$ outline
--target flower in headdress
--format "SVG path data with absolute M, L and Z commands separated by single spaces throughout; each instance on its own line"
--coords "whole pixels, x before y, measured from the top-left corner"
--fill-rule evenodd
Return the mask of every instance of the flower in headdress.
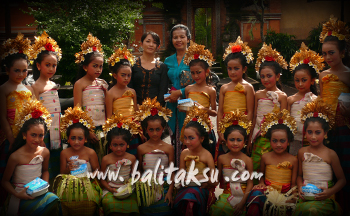
M 234 120 L 232 123 L 232 125 L 238 125 L 238 120 Z
M 309 58 L 305 58 L 303 61 L 304 64 L 308 64 L 310 62 Z
M 126 55 L 124 55 L 124 59 L 126 59 L 127 61 L 128 57 L 127 55 Z
M 96 52 L 97 50 L 96 46 L 93 46 L 92 49 L 93 52 Z
M 313 115 L 313 117 L 318 117 L 318 112 L 314 112 Z
M 73 119 L 72 123 L 73 121 L 73 125 L 74 124 L 79 122 L 79 119 Z
M 194 54 L 194 59 L 198 59 L 199 58 L 199 54 Z
M 199 120 L 195 117 L 191 119 L 193 120 L 192 121 L 198 122 L 197 121 Z
M 236 45 L 232 46 L 232 51 L 231 49 L 232 53 L 242 52 L 240 51 L 242 51 L 242 47 L 239 45 Z
M 19 50 L 19 53 L 22 54 L 23 54 L 23 50 Z
M 328 31 L 327 36 L 331 36 L 332 35 L 332 31 Z
M 275 59 L 273 57 L 269 56 L 265 56 L 265 61 L 275 61 Z
M 153 116 L 158 114 L 158 110 L 156 108 L 152 108 L 151 111 L 151 115 Z
M 124 123 L 120 122 L 118 124 L 117 122 L 117 127 L 120 128 L 121 128 L 123 124 Z
M 283 119 L 279 119 L 278 122 L 279 124 L 283 124 Z
M 32 118 L 36 119 L 40 117 L 43 113 L 43 112 L 39 110 L 36 110 L 31 113 L 32 117 Z
M 53 51 L 54 53 L 55 49 L 54 51 L 53 47 L 51 43 L 48 43 L 44 46 L 47 51 Z

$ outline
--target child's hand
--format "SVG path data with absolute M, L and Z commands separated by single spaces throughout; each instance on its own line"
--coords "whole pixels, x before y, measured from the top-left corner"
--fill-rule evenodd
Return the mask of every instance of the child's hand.
M 168 207 L 170 205 L 172 208 L 174 203 L 173 200 L 172 191 L 171 193 L 169 189 L 164 199 L 164 202 L 167 202 L 168 199 Z
M 113 194 L 113 193 L 117 193 L 117 189 L 112 187 L 108 187 L 107 190 Z
M 305 200 L 304 196 L 303 198 L 304 192 L 302 192 L 302 186 L 306 186 L 305 185 L 304 183 L 301 187 L 298 187 L 299 197 L 300 198 L 305 201 Z
M 329 189 L 327 188 L 321 187 L 319 188 L 323 190 L 323 192 L 316 194 L 315 199 L 316 200 L 324 200 L 328 198 L 333 195 Z
M 234 211 L 233 216 L 240 216 L 243 212 L 245 204 L 244 202 L 241 202 L 237 204 L 232 208 L 236 211 Z
M 70 171 L 74 170 L 78 168 L 78 166 L 79 165 L 75 164 L 75 160 L 68 159 L 67 165 L 69 170 Z
M 262 183 L 259 184 L 254 186 L 253 189 L 253 190 L 256 189 L 262 189 L 262 190 L 266 189 L 266 185 Z
M 27 187 L 22 190 L 15 195 L 17 198 L 25 200 L 33 199 L 35 198 L 31 196 L 26 193 L 26 192 L 29 187 L 28 185 Z
M 90 137 L 90 142 L 93 143 L 99 143 L 99 141 L 95 133 L 94 133 L 90 131 L 89 133 Z
M 220 144 L 224 145 L 226 141 L 224 138 L 224 137 L 222 133 L 218 132 L 218 133 Z
M 171 90 L 170 93 L 171 95 L 165 98 L 164 100 L 168 100 L 173 103 L 176 102 L 177 102 L 178 99 L 182 94 L 181 90 Z

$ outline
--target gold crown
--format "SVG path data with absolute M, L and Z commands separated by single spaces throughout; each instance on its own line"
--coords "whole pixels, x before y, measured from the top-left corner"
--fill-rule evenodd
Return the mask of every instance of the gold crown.
M 16 137 L 25 122 L 32 118 L 41 118 L 44 120 L 48 130 L 50 129 L 51 123 L 52 121 L 50 112 L 43 106 L 41 102 L 35 99 L 33 100 L 29 100 L 23 104 L 23 108 L 19 114 L 15 119 L 15 125 L 13 131 L 13 136 Z
M 247 115 L 243 114 L 245 113 L 243 112 L 238 109 L 236 111 L 232 111 L 228 113 L 224 114 L 224 116 L 219 123 L 219 130 L 222 134 L 225 133 L 225 130 L 232 125 L 238 125 L 245 129 L 248 135 L 250 134 L 250 131 L 252 123 L 251 121 L 247 119 Z
M 32 49 L 30 53 L 30 57 L 32 60 L 36 60 L 38 55 L 43 51 L 47 50 L 48 51 L 57 52 L 58 61 L 60 61 L 62 57 L 62 52 L 58 45 L 57 46 L 57 42 L 53 39 L 44 31 L 41 36 L 37 37 L 35 37 L 35 42 L 32 47 Z
M 191 61 L 198 59 L 205 61 L 210 66 L 212 66 L 214 61 L 212 54 L 207 48 L 206 50 L 204 45 L 201 45 L 197 44 L 191 40 L 190 45 L 187 50 L 184 59 L 184 64 L 189 65 Z
M 115 50 L 113 54 L 108 59 L 108 64 L 112 66 L 113 66 L 117 63 L 122 59 L 125 59 L 129 61 L 131 65 L 132 66 L 133 66 L 135 61 L 134 62 L 134 57 L 126 47 L 125 46 L 122 50 L 121 48 L 115 49 Z
M 31 44 L 31 42 L 28 38 L 24 39 L 24 35 L 20 33 L 18 33 L 17 37 L 14 39 L 8 39 L 2 43 L 0 54 L 1 53 L 2 53 L 1 58 L 4 59 L 8 56 L 13 54 L 22 53 L 28 56 L 28 59 L 30 59 L 30 54 L 32 47 L 30 44 Z
M 60 129 L 62 133 L 66 133 L 68 127 L 76 123 L 80 123 L 84 125 L 90 132 L 94 133 L 94 130 L 95 126 L 93 125 L 93 121 L 91 117 L 85 112 L 82 110 L 79 104 L 78 104 L 72 109 L 70 106 L 67 110 L 66 109 L 64 114 L 61 118 L 61 122 Z
M 339 20 L 332 15 L 331 14 L 330 20 L 324 24 L 323 25 L 322 31 L 320 35 L 320 42 L 323 43 L 325 38 L 328 36 L 334 36 L 338 38 L 340 40 L 344 40 L 349 43 L 350 39 L 350 31 L 348 26 L 346 26 L 346 23 Z
M 285 61 L 283 57 L 276 49 L 272 49 L 272 45 L 267 45 L 265 42 L 262 47 L 259 51 L 258 53 L 258 57 L 255 66 L 256 72 L 259 72 L 260 67 L 263 62 L 268 61 L 274 61 L 278 63 L 283 69 L 287 69 L 287 62 Z
M 294 117 L 291 116 L 288 110 L 284 109 L 281 111 L 279 111 L 275 110 L 271 113 L 264 115 L 264 120 L 261 126 L 261 136 L 265 136 L 268 131 L 272 126 L 280 124 L 283 124 L 287 126 L 294 135 L 297 131 L 296 121 L 295 121 Z
M 87 37 L 87 41 L 83 42 L 81 45 L 81 51 L 75 54 L 76 59 L 75 62 L 75 63 L 79 63 L 84 62 L 85 58 L 84 57 L 86 54 L 91 53 L 97 51 L 101 54 L 103 55 L 102 45 L 97 37 L 92 36 L 92 35 L 90 32 L 89 35 Z
M 102 127 L 106 137 L 107 135 L 107 133 L 115 127 L 122 128 L 128 131 L 133 135 L 138 134 L 142 134 L 142 130 L 141 125 L 137 122 L 127 118 L 120 114 L 116 114 L 118 115 L 113 115 L 112 117 L 107 119 L 105 123 Z
M 183 142 L 184 142 L 184 131 L 185 127 L 190 121 L 194 121 L 197 122 L 205 128 L 206 132 L 209 132 L 211 129 L 211 121 L 207 112 L 203 109 L 198 108 L 197 106 L 193 106 L 188 112 L 184 121 L 183 127 L 182 127 L 180 140 Z
M 290 70 L 293 71 L 299 65 L 303 64 L 307 64 L 316 70 L 317 73 L 320 73 L 321 69 L 322 71 L 324 67 L 325 66 L 323 62 L 324 61 L 323 57 L 319 55 L 314 51 L 311 50 L 302 42 L 301 46 L 299 51 L 296 51 L 296 52 L 292 57 L 290 61 Z
M 250 63 L 254 60 L 253 55 L 253 54 L 250 48 L 247 44 L 247 42 L 244 42 L 242 41 L 240 36 L 239 35 L 235 43 L 229 43 L 229 46 L 225 49 L 225 53 L 223 57 L 224 61 L 228 55 L 232 53 L 234 53 L 241 52 L 245 57 L 248 64 Z
M 323 101 L 319 96 L 317 99 L 313 101 L 306 104 L 301 111 L 301 121 L 304 125 L 304 123 L 308 118 L 315 117 L 321 118 L 325 120 L 329 125 L 331 129 L 334 126 L 335 122 L 335 114 L 332 110 L 332 106 Z
M 171 117 L 172 111 L 164 106 L 163 108 L 157 100 L 157 97 L 156 97 L 152 99 L 148 98 L 145 99 L 142 104 L 139 108 L 139 111 L 137 111 L 135 116 L 137 121 L 142 121 L 148 117 L 149 116 L 159 115 L 160 116 L 164 118 L 166 122 L 168 122 L 170 117 Z

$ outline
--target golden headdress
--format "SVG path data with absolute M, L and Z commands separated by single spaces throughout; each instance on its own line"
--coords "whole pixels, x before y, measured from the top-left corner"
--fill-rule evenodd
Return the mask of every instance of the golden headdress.
M 183 142 L 184 142 L 184 131 L 185 127 L 189 122 L 193 121 L 197 122 L 205 128 L 206 132 L 208 132 L 210 131 L 212 127 L 211 125 L 211 121 L 207 112 L 203 109 L 198 108 L 197 106 L 193 106 L 188 112 L 184 121 L 183 127 L 182 127 L 180 140 Z
M 86 54 L 91 53 L 96 51 L 103 55 L 102 45 L 97 37 L 92 36 L 92 35 L 90 32 L 89 35 L 87 37 L 87 41 L 83 42 L 81 45 L 81 51 L 75 54 L 76 59 L 75 62 L 75 63 L 79 63 L 84 62 L 85 58 L 84 57 Z
M 133 135 L 138 134 L 142 134 L 142 129 L 140 124 L 139 123 L 128 118 L 126 118 L 122 115 L 120 114 L 116 114 L 118 115 L 113 115 L 112 117 L 107 119 L 105 123 L 102 127 L 106 137 L 107 135 L 107 133 L 115 127 L 122 128 L 128 131 Z
M 66 133 L 68 127 L 76 123 L 80 123 L 87 127 L 89 131 L 94 133 L 94 130 L 95 126 L 93 125 L 93 121 L 91 117 L 85 112 L 82 109 L 79 104 L 72 109 L 70 106 L 67 110 L 66 109 L 64 114 L 61 118 L 61 123 L 60 128 L 61 132 Z
M 200 59 L 201 60 L 205 61 L 210 66 L 212 66 L 214 61 L 212 54 L 207 48 L 206 50 L 204 45 L 201 45 L 197 44 L 191 40 L 190 45 L 187 50 L 184 59 L 184 64 L 189 65 L 192 60 Z
M 272 49 L 272 45 L 267 45 L 265 42 L 262 47 L 259 51 L 258 53 L 258 57 L 255 66 L 256 72 L 259 72 L 259 69 L 262 63 L 266 61 L 274 61 L 278 63 L 283 69 L 287 69 L 288 64 L 287 63 L 284 59 L 282 55 L 275 49 Z
M 330 18 L 330 20 L 324 24 L 323 25 L 322 31 L 320 35 L 320 42 L 323 43 L 325 38 L 328 36 L 334 36 L 338 38 L 340 40 L 345 40 L 347 43 L 350 42 L 350 31 L 348 26 L 346 26 L 346 23 L 339 20 L 332 15 Z
M 20 33 L 19 32 L 17 36 L 15 39 L 11 39 L 11 38 L 4 41 L 1 47 L 1 51 L 0 53 L 2 53 L 1 58 L 4 59 L 8 56 L 14 54 L 18 53 L 22 53 L 28 56 L 28 59 L 30 59 L 30 54 L 32 47 L 30 44 L 31 44 L 31 42 L 28 38 L 24 39 L 24 35 Z
M 311 50 L 302 42 L 300 49 L 293 55 L 290 61 L 290 70 L 293 71 L 299 65 L 303 64 L 307 64 L 316 70 L 317 73 L 321 73 L 319 72 L 322 71 L 325 65 L 324 65 L 323 61 L 324 61 L 323 57 L 316 53 L 315 51 Z
M 245 129 L 248 135 L 249 135 L 252 123 L 243 112 L 238 109 L 236 111 L 232 111 L 228 113 L 226 113 L 219 123 L 219 130 L 222 134 L 225 133 L 225 130 L 232 125 L 238 125 Z
M 261 126 L 261 136 L 265 136 L 269 129 L 274 125 L 283 124 L 287 126 L 294 135 L 297 131 L 296 121 L 295 121 L 294 117 L 291 116 L 288 110 L 284 109 L 282 111 L 278 111 L 276 110 L 271 113 L 264 115 L 264 120 Z
M 334 126 L 335 122 L 335 114 L 332 110 L 332 106 L 326 103 L 320 98 L 318 97 L 317 99 L 313 101 L 306 104 L 301 111 L 301 121 L 303 124 L 306 120 L 307 119 L 312 117 L 316 117 L 324 119 L 329 125 L 331 129 Z
M 23 108 L 22 110 L 15 119 L 15 125 L 13 131 L 13 136 L 16 137 L 26 121 L 32 118 L 36 119 L 40 117 L 41 118 L 45 121 L 48 131 L 50 129 L 51 123 L 52 121 L 50 112 L 43 106 L 41 102 L 35 99 L 33 100 L 29 100 L 23 104 Z
M 157 100 L 157 97 L 156 97 L 152 99 L 148 98 L 145 99 L 142 104 L 139 108 L 139 111 L 136 112 L 136 116 L 135 120 L 142 121 L 149 116 L 159 115 L 160 116 L 164 118 L 166 122 L 168 122 L 170 117 L 171 117 L 172 111 L 164 106 L 163 108 Z
M 35 42 L 32 47 L 32 49 L 30 53 L 30 57 L 32 60 L 36 60 L 38 55 L 43 51 L 47 50 L 48 51 L 57 52 L 57 61 L 60 61 L 62 57 L 62 52 L 58 45 L 57 46 L 57 42 L 53 39 L 44 31 L 41 36 L 37 37 L 35 37 Z
M 248 64 L 250 64 L 253 60 L 253 54 L 249 46 L 247 45 L 248 43 L 242 41 L 240 36 L 239 35 L 235 43 L 229 43 L 229 46 L 225 49 L 225 53 L 223 57 L 223 60 L 225 60 L 228 55 L 232 53 L 234 53 L 241 52 L 245 57 Z
M 108 64 L 112 66 L 113 66 L 117 63 L 122 59 L 125 59 L 129 61 L 131 65 L 132 66 L 133 66 L 135 61 L 134 58 L 135 58 L 125 46 L 122 50 L 121 48 L 115 49 L 115 50 L 113 54 L 108 59 Z

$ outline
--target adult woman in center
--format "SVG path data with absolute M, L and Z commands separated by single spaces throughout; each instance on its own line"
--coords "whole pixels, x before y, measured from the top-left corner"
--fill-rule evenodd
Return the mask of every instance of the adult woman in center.
M 175 162 L 178 166 L 181 152 L 182 151 L 180 139 L 180 134 L 186 114 L 185 112 L 180 112 L 177 108 L 177 99 L 185 98 L 185 86 L 181 86 L 180 81 L 180 74 L 184 71 L 190 71 L 189 66 L 185 65 L 183 61 L 188 46 L 191 38 L 191 35 L 188 27 L 182 24 L 178 24 L 173 27 L 170 32 L 170 39 L 171 43 L 174 47 L 176 49 L 176 53 L 166 58 L 164 62 L 168 68 L 168 76 L 172 84 L 169 97 L 165 98 L 165 100 L 169 100 L 169 104 L 168 102 L 166 106 L 172 110 L 172 116 L 168 123 L 173 134 L 171 138 L 173 144 L 175 148 Z
M 147 98 L 152 98 L 157 97 L 158 103 L 159 101 L 161 105 L 165 106 L 164 98 L 164 94 L 166 94 L 168 90 L 168 83 L 167 66 L 160 61 L 155 56 L 156 52 L 160 46 L 160 39 L 158 35 L 154 32 L 149 31 L 143 34 L 141 38 L 141 46 L 143 50 L 142 55 L 136 59 L 136 61 L 132 69 L 132 73 L 131 80 L 128 86 L 136 91 L 137 99 L 137 103 L 141 105 L 143 101 Z

